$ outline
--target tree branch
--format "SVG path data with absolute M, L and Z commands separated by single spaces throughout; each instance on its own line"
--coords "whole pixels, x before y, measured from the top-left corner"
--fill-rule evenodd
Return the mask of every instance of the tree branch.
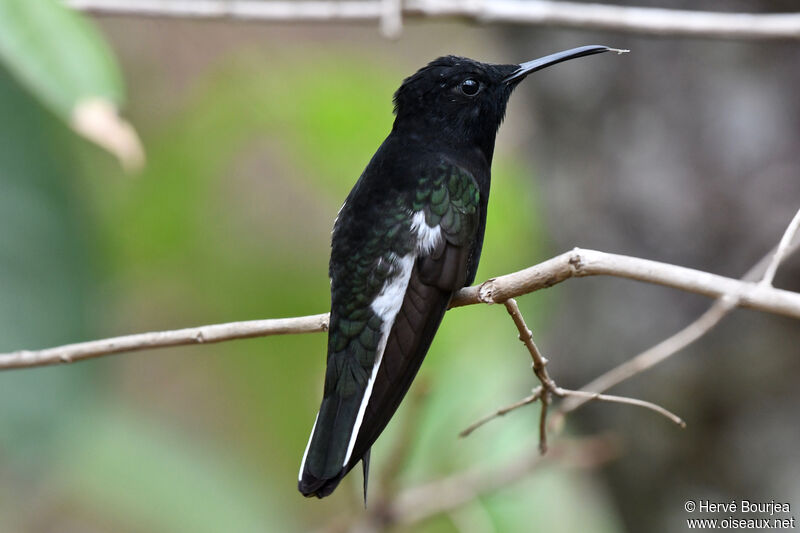
M 764 286 L 760 284 L 742 281 L 684 267 L 649 260 L 585 249 L 577 248 L 539 264 L 517 272 L 488 280 L 480 285 L 463 289 L 454 296 L 452 307 L 477 303 L 501 303 L 511 298 L 552 286 L 569 278 L 604 275 L 625 278 L 665 286 L 714 298 L 718 298 L 730 294 L 741 294 L 739 306 L 787 316 L 800 319 L 800 294 L 793 292 Z
M 508 413 L 529 404 L 534 403 L 539 400 L 543 390 L 542 386 L 539 386 L 532 390 L 532 394 L 518 401 L 504 407 L 498 409 L 492 413 L 476 421 L 459 433 L 459 437 L 466 437 L 483 425 L 496 418 L 504 416 Z
M 577 390 L 558 389 L 563 394 L 559 395 L 566 398 L 573 397 L 583 398 L 586 401 L 600 401 L 630 405 L 644 408 L 655 412 L 663 416 L 682 428 L 686 428 L 686 424 L 681 418 L 670 411 L 654 403 L 634 398 L 596 393 Z
M 683 428 L 686 424 L 682 419 L 659 405 L 639 399 L 599 394 L 612 386 L 657 364 L 704 335 L 738 305 L 741 299 L 741 292 L 722 296 L 699 318 L 682 330 L 648 350 L 595 379 L 578 391 L 564 389 L 557 386 L 547 373 L 545 366 L 547 361 L 538 349 L 514 299 L 508 299 L 505 304 L 520 334 L 519 338 L 526 346 L 533 360 L 534 371 L 541 384 L 533 390 L 531 395 L 505 407 L 501 408 L 477 421 L 461 432 L 460 436 L 464 437 L 488 422 L 538 400 L 542 402 L 540 417 L 540 451 L 545 452 L 547 431 L 546 422 L 549 404 L 548 393 L 565 399 L 550 424 L 558 429 L 562 426 L 564 416 L 589 401 L 595 400 L 622 403 L 647 408 L 665 416 Z M 794 241 L 800 231 L 800 209 L 784 231 L 779 244 L 745 274 L 742 281 L 751 281 L 762 277 L 758 285 L 771 287 L 775 275 L 781 263 L 800 246 L 800 241 Z
M 557 443 L 546 457 L 534 452 L 527 452 L 511 457 L 508 462 L 493 470 L 479 466 L 388 495 L 380 495 L 372 500 L 366 512 L 360 515 L 350 512 L 346 512 L 332 519 L 328 519 L 325 525 L 314 533 L 343 533 L 347 532 L 370 533 L 391 529 L 395 525 L 409 526 L 426 520 L 442 513 L 447 513 L 463 507 L 481 496 L 489 494 L 523 480 L 540 466 L 555 463 L 574 468 L 596 468 L 618 457 L 622 448 L 618 440 L 613 435 L 600 435 L 576 439 L 563 439 Z
M 518 339 L 526 346 L 532 359 L 532 368 L 541 385 L 541 390 L 538 398 L 541 404 L 539 427 L 540 433 L 539 451 L 543 454 L 547 452 L 547 418 L 549 406 L 551 402 L 551 394 L 559 395 L 559 388 L 549 375 L 546 366 L 548 361 L 540 352 L 533 339 L 532 333 L 525 321 L 515 299 L 511 298 L 503 302 L 519 333 Z M 509 412 L 510 408 L 498 410 L 498 413 L 502 411 Z M 536 396 L 536 389 L 532 394 Z
M 732 13 L 594 4 L 545 0 L 407 0 L 402 6 L 394 0 L 333 1 L 319 0 L 284 1 L 280 0 L 63 0 L 71 7 L 97 14 L 263 21 L 381 21 L 386 36 L 395 36 L 402 29 L 400 15 L 430 18 L 449 18 L 458 17 L 484 23 L 508 23 L 667 36 L 734 39 L 800 39 L 800 13 L 780 14 Z
M 733 293 L 719 297 L 708 310 L 686 327 L 664 340 L 627 361 L 599 376 L 580 389 L 586 392 L 603 392 L 620 383 L 660 363 L 691 344 L 710 331 L 740 303 L 741 294 Z M 760 279 L 759 284 L 763 286 L 772 286 L 772 282 L 779 266 L 788 257 L 800 248 L 800 241 L 797 237 L 800 230 L 800 209 L 787 227 L 778 244 L 743 276 L 742 281 L 753 282 Z M 565 415 L 583 405 L 588 400 L 573 396 L 562 403 L 554 417 L 554 424 L 558 424 Z
M 607 437 L 599 436 L 573 441 L 559 442 L 546 458 L 537 453 L 528 453 L 516 458 L 497 470 L 488 470 L 480 467 L 403 491 L 387 507 L 382 514 L 388 523 L 413 524 L 431 516 L 457 508 L 480 496 L 506 487 L 527 477 L 530 472 L 545 462 L 558 460 L 582 467 L 594 467 L 607 462 L 615 457 L 619 452 L 618 443 Z
M 626 404 L 645 408 L 661 414 L 683 428 L 685 424 L 681 418 L 664 408 L 651 402 L 633 398 L 600 394 L 595 392 L 569 390 L 559 387 L 549 375 L 546 369 L 547 360 L 541 353 L 533 340 L 532 333 L 528 327 L 514 298 L 505 301 L 505 305 L 519 332 L 519 338 L 527 348 L 532 359 L 533 370 L 541 385 L 534 388 L 531 395 L 508 406 L 502 408 L 472 424 L 460 433 L 461 437 L 467 436 L 479 427 L 492 420 L 538 400 L 541 404 L 539 427 L 540 437 L 539 450 L 543 455 L 547 450 L 547 418 L 552 395 L 561 398 L 579 398 L 582 403 L 592 400 Z
M 772 286 L 777 270 L 786 257 L 792 252 L 792 244 L 800 228 L 800 208 L 787 227 L 772 256 L 771 260 L 767 266 L 764 274 L 761 283 L 768 286 Z
M 621 277 L 670 287 L 715 298 L 731 294 L 741 295 L 735 305 L 800 319 L 800 294 L 772 287 L 764 284 L 741 281 L 697 270 L 633 257 L 577 248 L 539 264 L 517 272 L 488 280 L 481 284 L 460 290 L 454 297 L 450 307 L 455 307 L 480 303 L 503 303 L 509 299 L 549 287 L 570 278 L 603 275 Z M 67 345 L 40 350 L 21 350 L 0 355 L 0 370 L 42 366 L 73 362 L 117 353 L 180 345 L 200 344 L 263 336 L 327 331 L 327 313 L 300 317 L 227 323 L 170 331 L 143 333 Z
M 142 333 L 66 345 L 37 351 L 23 350 L 0 354 L 0 369 L 8 369 L 34 367 L 74 362 L 113 354 L 165 347 L 196 344 L 214 343 L 238 339 L 276 335 L 307 333 L 327 331 L 328 323 L 328 313 L 323 314 L 289 318 L 245 321 L 203 326 L 177 330 Z

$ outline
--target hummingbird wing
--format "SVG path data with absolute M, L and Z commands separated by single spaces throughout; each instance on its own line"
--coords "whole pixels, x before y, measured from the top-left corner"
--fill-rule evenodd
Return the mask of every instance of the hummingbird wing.
M 438 328 L 453 293 L 474 276 L 477 234 L 480 223 L 480 194 L 475 179 L 464 169 L 448 163 L 442 163 L 415 181 L 414 191 L 402 192 L 369 210 L 373 215 L 354 220 L 348 208 L 365 213 L 358 196 L 369 196 L 357 183 L 335 224 L 331 264 L 332 302 L 325 387 L 322 403 L 301 466 L 298 487 L 303 494 L 323 497 L 331 493 L 343 476 L 365 456 L 396 410 L 414 378 Z

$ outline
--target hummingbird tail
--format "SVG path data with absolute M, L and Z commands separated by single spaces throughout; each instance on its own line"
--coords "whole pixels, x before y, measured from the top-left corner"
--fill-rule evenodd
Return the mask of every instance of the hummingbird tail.
M 371 449 L 368 449 L 362 458 L 363 478 L 363 491 L 364 503 L 365 509 L 367 506 L 367 494 L 369 473 L 370 455 Z
M 305 496 L 325 497 L 331 493 L 355 463 L 355 461 L 344 462 L 351 433 L 352 433 L 361 398 L 357 395 L 346 397 L 331 395 L 323 400 L 303 457 L 298 480 L 298 489 Z

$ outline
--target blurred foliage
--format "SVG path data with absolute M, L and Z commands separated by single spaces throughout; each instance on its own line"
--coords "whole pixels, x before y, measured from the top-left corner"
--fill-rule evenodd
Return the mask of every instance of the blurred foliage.
M 104 98 L 116 104 L 121 103 L 123 90 L 120 72 L 105 40 L 85 18 L 56 0 L 4 0 L 0 5 L 0 58 L 6 66 L 29 91 L 67 122 L 71 121 L 73 110 L 78 102 L 89 97 Z
M 143 157 L 135 131 L 118 114 L 124 95 L 121 73 L 107 42 L 87 19 L 58 0 L 3 0 L 0 4 L 0 63 L 36 98 L 76 132 L 116 155 L 127 169 L 135 169 L 141 165 Z
M 146 172 L 132 181 L 106 159 L 74 141 L 6 77 L 0 77 L 0 189 L 0 243 L 0 342 L 5 350 L 44 346 L 98 336 L 207 323 L 323 312 L 329 304 L 327 261 L 331 225 L 341 201 L 391 126 L 391 95 L 400 79 L 397 69 L 364 56 L 333 54 L 312 72 L 289 53 L 265 63 L 259 55 L 237 52 L 209 70 L 183 97 L 180 109 L 166 117 L 137 116 L 150 156 Z M 0 531 L 47 531 L 68 529 L 132 532 L 294 531 L 319 526 L 343 512 L 361 513 L 360 473 L 354 472 L 331 499 L 306 501 L 296 491 L 296 473 L 321 393 L 325 343 L 323 334 L 251 340 L 118 357 L 69 367 L 10 372 L 0 376 Z M 412 427 L 416 435 L 398 483 L 405 487 L 476 465 L 492 467 L 536 446 L 538 411 L 529 407 L 460 440 L 456 433 L 485 412 L 526 395 L 533 383 L 529 360 L 503 307 L 472 306 L 449 312 L 418 378 L 430 390 L 411 425 L 404 405 L 373 451 L 375 480 L 404 427 Z M 592 479 L 549 466 L 523 483 L 477 501 L 462 512 L 482 516 L 496 531 L 529 531 L 532 519 L 563 531 L 617 531 L 615 520 Z M 525 267 L 546 255 L 531 173 L 519 162 L 497 157 L 480 279 Z M 545 321 L 546 294 L 520 301 L 531 326 Z M 454 532 L 454 521 L 442 516 L 410 530 Z M 581 513 L 573 513 L 575 498 L 580 498 Z
M 29 346 L 33 348 L 69 342 L 88 335 L 87 309 L 91 267 L 84 232 L 86 221 L 72 191 L 77 178 L 63 145 L 63 132 L 58 123 L 17 86 L 6 72 L 0 69 L 0 224 L 0 352 Z M 16 531 L 14 496 L 27 497 L 33 489 L 31 480 L 45 475 L 53 465 L 53 454 L 58 446 L 58 435 L 70 422 L 63 414 L 78 410 L 93 397 L 92 380 L 98 370 L 89 366 L 77 366 L 73 368 L 4 372 L 0 376 L 0 531 Z

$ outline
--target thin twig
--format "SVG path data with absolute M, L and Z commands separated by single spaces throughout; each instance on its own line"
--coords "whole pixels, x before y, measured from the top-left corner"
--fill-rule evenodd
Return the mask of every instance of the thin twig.
M 547 429 L 547 418 L 549 411 L 549 407 L 551 402 L 550 391 L 545 390 L 541 396 L 540 400 L 541 406 L 539 416 L 539 450 L 540 454 L 545 454 L 548 448 Z
M 686 423 L 678 416 L 670 411 L 654 403 L 634 398 L 613 395 L 609 395 L 576 390 L 558 389 L 563 393 L 561 397 L 581 397 L 588 401 L 601 401 L 614 403 L 618 403 L 636 406 L 651 410 L 664 416 L 682 428 L 686 428 Z
M 532 358 L 534 371 L 541 385 L 533 390 L 531 395 L 505 407 L 501 408 L 477 421 L 461 432 L 460 436 L 465 437 L 482 425 L 509 412 L 540 400 L 541 406 L 539 422 L 540 440 L 539 445 L 540 453 L 544 454 L 547 450 L 547 417 L 552 395 L 562 398 L 577 397 L 585 401 L 595 400 L 633 405 L 652 410 L 666 417 L 680 426 L 685 427 L 684 421 L 678 416 L 657 404 L 639 399 L 581 391 L 575 391 L 559 387 L 549 375 L 546 369 L 547 359 L 543 356 L 533 340 L 532 333 L 528 327 L 515 300 L 511 298 L 504 303 L 519 332 L 519 339 L 524 343 Z
M 528 327 L 516 302 L 512 297 L 503 303 L 519 331 L 519 338 L 527 348 L 532 359 L 533 371 L 543 386 L 539 398 L 541 405 L 539 425 L 540 434 L 539 447 L 540 453 L 544 454 L 547 450 L 547 417 L 552 393 L 556 393 L 558 387 L 550 377 L 546 368 L 547 360 L 540 352 L 533 339 L 532 332 Z
M 768 286 L 772 286 L 773 281 L 779 267 L 783 260 L 788 256 L 791 244 L 800 229 L 800 211 L 799 209 L 786 229 L 779 243 L 771 261 L 768 266 L 761 283 Z
M 548 374 L 546 367 L 548 361 L 540 352 L 533 339 L 532 333 L 527 325 L 515 299 L 511 298 L 504 302 L 505 307 L 515 324 L 519 332 L 518 338 L 527 347 L 532 359 L 532 367 L 536 375 L 540 380 L 545 388 L 551 392 L 555 389 L 555 384 Z
M 579 389 L 584 392 L 602 392 L 656 365 L 697 340 L 703 336 L 720 322 L 735 307 L 736 299 L 723 297 L 717 300 L 709 309 L 693 322 L 675 334 L 591 381 Z M 590 400 L 576 395 L 567 399 L 560 405 L 553 422 L 556 426 L 563 415 L 575 410 Z
M 481 1 L 445 0 L 407 0 L 401 8 L 405 17 L 448 18 L 458 17 L 484 23 L 508 23 L 654 35 L 733 39 L 800 39 L 800 15 L 793 13 L 732 13 L 625 6 L 546 0 L 503 0 Z M 278 0 L 63 0 L 71 7 L 96 14 L 113 15 L 266 21 L 376 21 L 385 20 L 387 6 L 384 0 L 339 1 L 309 0 L 286 1 Z
M 593 400 L 631 405 L 645 408 L 656 412 L 664 416 L 682 428 L 686 427 L 685 422 L 678 416 L 660 405 L 643 400 L 627 397 L 594 393 L 581 390 L 570 390 L 556 386 L 553 394 L 564 399 L 577 398 L 581 401 L 580 405 Z M 466 437 L 480 427 L 493 420 L 540 399 L 543 388 L 540 386 L 535 388 L 533 394 L 497 410 L 473 423 L 459 434 L 460 437 Z M 563 417 L 563 408 L 556 412 L 557 419 L 551 422 L 551 426 L 558 427 Z M 546 424 L 547 418 L 540 415 L 540 433 L 547 430 Z
M 735 293 L 724 295 L 718 299 L 699 317 L 684 328 L 671 336 L 627 361 L 610 370 L 580 388 L 583 392 L 603 392 L 620 383 L 658 364 L 693 343 L 711 330 L 740 303 L 740 295 Z M 770 286 L 778 267 L 783 261 L 800 248 L 800 238 L 798 238 L 799 210 L 784 232 L 778 244 L 758 262 L 742 277 L 742 281 L 751 282 L 761 279 L 761 285 Z M 553 423 L 557 426 L 565 415 L 583 405 L 587 400 L 583 398 L 573 397 L 563 402 L 554 416 Z
M 523 270 L 488 280 L 479 285 L 462 289 L 454 296 L 451 307 L 483 303 L 501 303 L 518 296 L 553 286 L 569 278 L 602 275 L 614 276 L 662 285 L 715 298 L 733 294 L 741 295 L 736 305 L 800 319 L 800 294 L 761 284 L 741 281 L 688 268 L 632 257 L 576 248 L 568 252 Z M 269 335 L 320 332 L 327 329 L 327 314 L 300 317 L 227 323 L 170 331 L 144 333 L 91 341 L 38 350 L 23 350 L 0 354 L 0 369 L 24 368 L 73 362 L 117 353 L 180 345 L 198 344 Z
M 539 387 L 535 388 L 532 394 L 514 403 L 502 408 L 500 408 L 486 416 L 478 420 L 459 433 L 459 437 L 466 437 L 483 425 L 496 418 L 503 416 L 508 413 L 519 408 L 534 402 L 538 401 L 543 389 L 540 385 Z

